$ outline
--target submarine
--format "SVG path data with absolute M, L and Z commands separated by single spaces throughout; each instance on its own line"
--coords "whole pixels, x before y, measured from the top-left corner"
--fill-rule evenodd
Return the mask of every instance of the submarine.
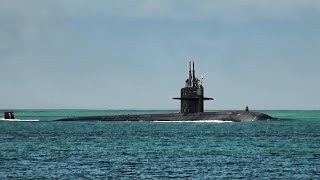
M 194 62 L 192 62 L 192 70 L 191 67 L 191 60 L 189 63 L 189 76 L 185 83 L 185 87 L 181 88 L 181 93 L 180 97 L 172 98 L 172 99 L 181 101 L 180 113 L 154 114 L 141 114 L 133 115 L 135 114 L 121 115 L 95 116 L 77 117 L 59 119 L 54 121 L 117 121 L 160 121 L 158 122 L 167 121 L 215 121 L 213 120 L 221 121 L 242 122 L 259 121 L 275 119 L 275 118 L 266 114 L 258 112 L 249 111 L 248 107 L 242 111 L 230 111 L 208 112 L 204 112 L 204 101 L 209 100 L 213 100 L 213 98 L 205 97 L 204 98 L 203 76 L 200 81 L 195 75 L 195 69 Z

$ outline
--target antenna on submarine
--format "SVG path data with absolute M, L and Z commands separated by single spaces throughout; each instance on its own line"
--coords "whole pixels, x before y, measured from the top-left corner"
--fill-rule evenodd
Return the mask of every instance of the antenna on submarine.
M 195 69 L 194 60 L 193 62 L 193 79 L 196 78 L 195 73 Z
M 204 76 L 201 76 L 201 80 L 200 80 L 198 85 L 201 87 L 202 87 Z
M 188 84 L 189 88 L 191 85 L 192 76 L 191 71 L 191 61 L 189 61 L 189 75 Z

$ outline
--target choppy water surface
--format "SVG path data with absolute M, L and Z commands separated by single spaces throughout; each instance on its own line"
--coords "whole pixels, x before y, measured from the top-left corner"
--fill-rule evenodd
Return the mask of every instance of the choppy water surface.
M 40 122 L 0 122 L 0 179 L 89 179 L 122 178 L 150 178 L 157 179 L 180 178 L 210 179 L 225 178 L 261 178 L 272 179 L 276 178 L 291 179 L 320 179 L 320 111 L 266 111 L 266 113 L 285 119 L 280 121 L 240 123 L 166 123 L 144 122 L 53 122 L 49 120 L 62 116 L 71 116 L 76 112 L 81 115 L 107 113 L 102 111 L 94 111 L 54 110 L 38 111 L 22 110 L 15 113 L 23 119 L 40 119 Z M 111 114 L 127 113 L 126 111 L 114 112 L 107 111 Z

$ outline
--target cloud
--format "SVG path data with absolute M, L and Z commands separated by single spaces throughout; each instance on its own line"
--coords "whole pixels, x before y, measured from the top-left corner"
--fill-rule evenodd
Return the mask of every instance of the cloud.
M 255 21 L 261 19 L 295 19 L 300 17 L 302 12 L 312 12 L 319 13 L 320 9 L 320 2 L 317 0 L 202 0 L 196 2 L 192 0 L 147 0 L 125 1 L 94 1 L 100 3 L 87 3 L 87 1 L 78 1 L 69 0 L 66 9 L 67 13 L 72 16 L 82 15 L 89 16 L 102 16 L 100 15 L 130 18 L 161 18 L 185 20 L 219 19 L 230 22 L 240 22 Z
M 93 18 L 98 17 L 115 17 L 131 19 L 143 18 L 146 19 L 164 19 L 188 21 L 217 20 L 229 23 L 239 23 L 255 21 L 262 21 L 267 19 L 278 20 L 294 20 L 305 17 L 303 15 L 307 13 L 311 13 L 320 14 L 320 0 L 202 0 L 196 2 L 192 0 L 125 0 L 121 1 L 115 0 L 96 0 L 92 2 L 85 0 L 57 0 L 53 1 L 33 0 L 28 1 L 14 0 L 0 0 L 0 21 L 1 25 L 0 30 L 0 46 L 1 58 L 0 62 L 12 60 L 22 61 L 22 58 L 13 58 L 18 57 L 18 53 L 23 54 L 30 54 L 30 48 L 37 49 L 41 49 L 45 46 L 50 46 L 50 44 L 56 42 L 65 37 L 72 37 L 71 32 L 62 25 L 69 19 L 87 17 Z
M 83 0 L 60 0 L 50 1 L 32 0 L 28 1 L 10 0 L 2 0 L 0 3 L 0 15 L 19 16 L 23 15 L 27 17 L 33 16 L 44 17 L 53 12 L 55 16 L 70 17 L 97 16 L 109 16 L 127 18 L 163 18 L 184 20 L 219 19 L 232 22 L 257 20 L 261 19 L 292 19 L 299 18 L 304 11 L 311 12 L 320 13 L 320 1 L 316 0 L 203 0 L 199 1 L 189 0 L 128 0 L 124 1 L 112 0 L 97 0 L 90 2 Z
M 164 8 L 164 5 L 161 0 L 146 0 L 144 1 L 146 2 L 142 3 L 142 7 L 147 10 L 150 11 L 157 10 L 155 11 L 160 10 Z
M 258 57 L 259 47 L 254 52 L 255 46 L 263 43 L 282 52 L 284 59 L 295 59 L 291 57 L 303 57 L 303 66 L 317 57 L 318 21 L 320 6 L 319 0 L 182 0 L 96 0 L 92 1 L 84 0 L 55 0 L 51 1 L 37 0 L 0 0 L 0 67 L 9 67 L 2 69 L 3 73 L 11 76 L 0 76 L 1 84 L 6 84 L 6 88 L 2 88 L 0 94 L 5 94 L 8 100 L 1 101 L 3 108 L 5 102 L 12 102 L 12 97 L 16 97 L 16 103 L 25 104 L 29 107 L 38 105 L 27 103 L 39 98 L 38 106 L 47 100 L 47 105 L 51 107 L 50 97 L 53 103 L 64 100 L 60 97 L 73 95 L 73 92 L 78 92 L 78 96 L 73 96 L 75 102 L 87 101 L 82 97 L 89 97 L 91 89 L 81 91 L 83 79 L 92 80 L 92 82 L 104 82 L 108 72 L 105 68 L 110 65 L 98 65 L 106 59 L 123 59 L 130 66 L 131 60 L 146 57 L 152 57 L 165 51 L 162 47 L 161 40 L 168 39 L 173 42 L 178 60 L 189 56 L 207 60 L 213 57 L 225 59 L 240 59 Z M 295 26 L 284 27 L 285 32 L 272 33 L 273 28 L 264 28 L 254 23 L 246 25 L 222 27 L 216 31 L 213 31 L 217 24 L 222 26 L 226 23 L 247 23 L 271 20 L 289 21 L 302 20 L 307 26 L 299 28 L 300 23 L 291 23 Z M 260 48 L 270 56 L 262 57 L 269 63 L 266 59 L 277 59 L 277 51 Z M 164 55 L 159 55 L 159 61 L 150 61 L 150 58 L 144 58 L 148 65 L 158 66 L 160 59 L 169 59 Z M 101 92 L 101 96 L 96 95 L 97 104 L 99 98 L 105 95 L 102 91 L 109 88 L 107 83 Z M 264 31 L 253 36 L 249 33 L 242 33 L 248 29 L 252 32 Z M 214 33 L 229 30 L 226 36 Z M 133 46 L 136 42 L 145 46 L 141 48 Z M 214 61 L 223 65 L 231 61 Z M 267 22 L 270 26 L 281 23 Z M 126 52 L 124 56 L 118 56 L 119 52 Z M 147 95 L 148 88 L 140 94 Z M 111 32 L 98 29 L 104 27 Z M 120 83 L 125 85 L 121 89 L 126 90 L 126 83 Z M 279 42 L 274 38 L 284 38 Z M 308 50 L 298 50 L 299 46 Z M 100 66 L 90 69 L 90 65 Z M 159 19 L 173 22 L 161 21 L 158 26 Z M 32 95 L 36 97 L 23 100 Z M 205 61 L 210 64 L 213 68 L 213 62 Z M 101 107 L 106 102 L 100 101 Z M 290 39 L 289 43 L 283 35 Z M 127 39 L 133 37 L 134 42 Z M 260 36 L 264 40 L 259 43 Z M 119 72 L 124 70 L 121 65 Z M 292 51 L 294 44 L 298 45 Z M 125 73 L 122 82 L 126 80 Z M 108 49 L 108 53 L 101 52 Z M 319 67 L 312 65 L 305 67 Z M 98 26 L 103 23 L 107 26 Z M 230 71 L 230 76 L 235 74 Z M 223 23 L 215 23 L 215 20 Z M 150 51 L 146 47 L 152 47 Z M 109 24 L 108 20 L 114 22 Z M 292 52 L 297 53 L 291 56 Z M 117 65 L 113 64 L 112 69 Z M 112 102 L 117 103 L 118 99 Z M 147 72 L 143 70 L 139 73 Z M 102 75 L 97 73 L 107 73 Z M 245 27 L 238 29 L 234 28 Z
M 195 21 L 210 20 L 216 20 L 228 23 L 245 23 L 254 21 L 275 20 L 296 20 L 309 18 L 311 14 L 315 17 L 320 14 L 320 0 L 203 0 L 199 1 L 187 0 L 125 0 L 121 1 L 115 0 L 96 0 L 92 2 L 85 0 L 57 0 L 53 1 L 33 0 L 28 1 L 14 0 L 0 0 L 0 36 L 1 40 L 0 45 L 0 51 L 2 55 L 2 62 L 5 55 L 12 54 L 16 51 L 27 51 L 31 42 L 35 42 L 38 40 L 47 40 L 48 43 L 55 41 L 52 37 L 60 32 L 69 37 L 68 31 L 62 24 L 70 19 L 77 18 L 88 17 L 92 18 L 99 17 L 114 17 L 130 19 L 137 19 L 141 18 L 148 19 L 165 19 L 186 21 L 191 20 Z

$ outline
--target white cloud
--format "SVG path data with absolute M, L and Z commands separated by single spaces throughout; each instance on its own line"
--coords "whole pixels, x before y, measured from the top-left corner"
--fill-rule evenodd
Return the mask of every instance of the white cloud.
M 147 0 L 125 1 L 98 1 L 102 3 L 87 3 L 87 1 L 75 1 L 69 0 L 69 5 L 66 9 L 67 13 L 73 15 L 81 14 L 83 13 L 89 16 L 92 15 L 108 15 L 125 17 L 130 18 L 148 17 L 153 18 L 193 19 L 209 19 L 213 18 L 231 21 L 235 20 L 236 21 L 240 20 L 247 21 L 255 20 L 261 18 L 296 18 L 300 16 L 301 11 L 313 11 L 319 13 L 320 9 L 320 1 L 316 0 L 203 0 L 199 1 L 189 0 Z
M 7 54 L 11 54 L 17 51 L 22 51 L 28 47 L 28 43 L 33 42 L 32 38 L 45 37 L 49 37 L 56 33 L 55 28 L 59 28 L 63 23 L 58 23 L 74 17 L 105 17 L 138 18 L 188 20 L 219 20 L 231 23 L 237 23 L 255 21 L 262 21 L 266 19 L 291 20 L 302 18 L 304 13 L 311 13 L 320 14 L 320 0 L 200 0 L 198 1 L 190 0 L 97 0 L 88 2 L 87 0 L 57 0 L 53 1 L 33 0 L 26 1 L 16 0 L 0 0 L 0 39 L 3 39 L 0 43 L 0 50 L 2 53 L 2 60 L 7 60 L 3 56 Z M 64 29 L 63 33 L 68 33 Z
M 53 12 L 55 16 L 69 17 L 80 16 L 110 16 L 130 18 L 156 18 L 189 19 L 219 19 L 231 21 L 249 21 L 261 18 L 277 18 L 279 19 L 298 18 L 303 11 L 320 13 L 320 0 L 203 0 L 199 1 L 189 0 L 124 0 L 97 0 L 88 2 L 87 0 L 58 0 L 52 1 L 32 0 L 28 1 L 10 0 L 2 0 L 0 3 L 0 15 L 4 16 L 8 15 L 12 16 L 31 15 L 41 17 L 44 11 L 47 15 Z
M 54 0 L 50 1 L 38 0 L 0 0 L 0 67 L 14 67 L 15 73 L 11 74 L 12 68 L 3 68 L 4 74 L 10 74 L 10 79 L 6 76 L 0 77 L 1 84 L 8 84 L 11 88 L 0 89 L 10 99 L 10 93 L 14 98 L 17 94 L 21 94 L 20 90 L 29 87 L 29 91 L 25 91 L 26 96 L 22 95 L 22 99 L 29 96 L 29 92 L 35 92 L 34 97 L 39 95 L 35 93 L 55 93 L 53 89 L 61 83 L 65 83 L 62 87 L 68 86 L 71 90 L 79 91 L 68 85 L 72 84 L 65 77 L 81 75 L 84 72 L 79 73 L 78 68 L 72 68 L 73 62 L 67 60 L 82 60 L 88 63 L 87 59 L 94 60 L 93 54 L 99 54 L 99 50 L 91 52 L 90 45 L 86 45 L 86 38 L 75 33 L 78 27 L 73 27 L 71 22 L 76 18 L 89 17 L 89 21 L 99 17 L 98 23 L 105 17 L 118 17 L 128 19 L 144 18 L 155 19 L 170 19 L 186 21 L 190 20 L 217 20 L 232 23 L 270 20 L 305 20 L 312 15 L 315 19 L 320 13 L 320 0 L 197 0 L 95 0 L 91 1 L 85 0 Z M 168 38 L 175 43 L 175 47 L 184 47 L 175 51 L 181 57 L 191 54 L 195 57 L 200 54 L 205 59 L 207 52 L 209 60 L 217 51 L 235 52 L 233 53 L 219 53 L 231 55 L 227 57 L 235 59 L 247 57 L 245 53 L 250 51 L 258 40 L 254 40 L 243 47 L 244 51 L 239 50 L 238 46 L 229 48 L 229 36 L 220 38 L 208 33 L 203 36 L 188 37 L 188 32 L 177 37 L 163 35 L 155 38 L 163 39 Z M 307 32 L 316 32 L 316 30 L 307 31 L 311 26 L 293 36 L 289 34 L 293 39 L 298 40 L 296 44 L 308 50 L 292 51 L 285 48 L 278 50 L 283 52 L 284 59 L 293 59 L 290 53 L 294 52 L 306 62 L 317 58 L 317 34 L 308 36 Z M 274 39 L 269 44 L 271 48 L 280 47 L 272 45 L 277 43 Z M 274 51 L 270 51 L 270 55 L 264 58 L 276 57 Z M 106 53 L 104 59 L 115 59 Z M 38 87 L 39 82 L 42 89 L 35 91 L 33 87 Z M 306 36 L 305 40 L 298 39 L 299 35 Z M 50 97 L 44 94 L 38 99 Z M 108 42 L 101 47 L 106 49 Z M 60 93 L 65 95 L 63 87 Z M 116 32 L 113 36 L 121 36 Z M 284 45 L 288 45 L 285 41 L 281 41 Z M 72 73 L 68 73 L 71 66 Z M 79 85 L 82 78 L 79 76 Z M 240 46 L 244 44 L 233 43 Z M 27 100 L 20 103 L 31 102 Z M 128 28 L 128 33 L 132 30 Z M 103 81 L 105 76 L 101 76 Z M 314 49 L 305 47 L 314 47 Z M 215 52 L 211 53 L 213 48 Z M 189 49 L 197 49 L 194 51 Z
M 145 1 L 142 5 L 142 7 L 148 11 L 159 10 L 163 9 L 164 7 L 165 9 L 164 5 L 161 0 L 145 0 Z

